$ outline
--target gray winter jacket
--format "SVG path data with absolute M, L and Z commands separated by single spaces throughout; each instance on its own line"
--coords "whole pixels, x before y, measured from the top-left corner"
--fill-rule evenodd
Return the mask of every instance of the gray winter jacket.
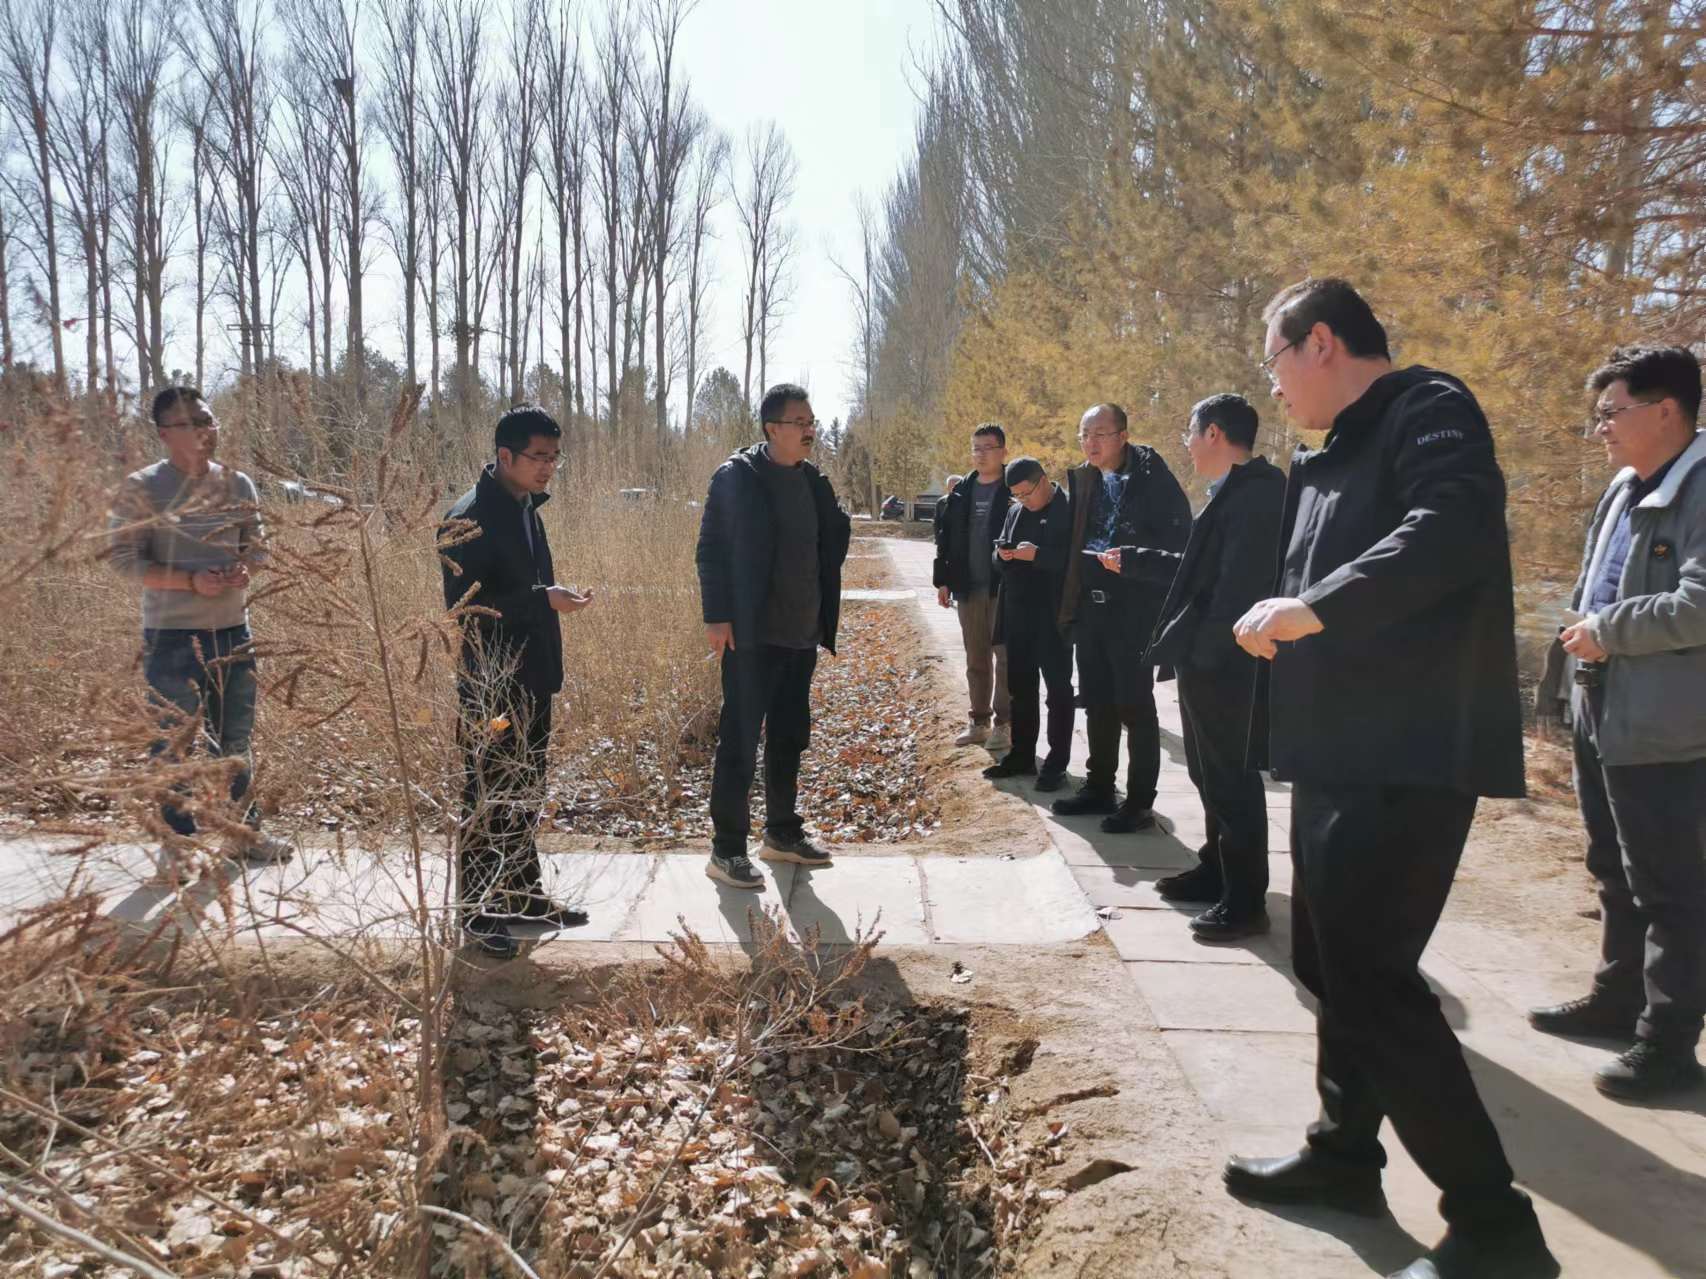
M 1706 431 L 1699 431 L 1659 485 L 1631 511 L 1631 545 L 1621 576 L 1618 602 L 1586 618 L 1591 635 L 1608 654 L 1604 679 L 1604 712 L 1598 735 L 1599 753 L 1607 765 L 1634 765 L 1706 759 Z M 1572 597 L 1572 608 L 1579 610 L 1589 590 L 1603 536 L 1616 523 L 1632 492 L 1636 473 L 1626 468 L 1614 478 L 1597 506 L 1586 539 L 1582 567 Z M 1569 686 L 1575 663 L 1561 660 L 1561 645 L 1555 644 L 1536 701 L 1542 714 L 1556 714 L 1568 694 L 1581 692 Z

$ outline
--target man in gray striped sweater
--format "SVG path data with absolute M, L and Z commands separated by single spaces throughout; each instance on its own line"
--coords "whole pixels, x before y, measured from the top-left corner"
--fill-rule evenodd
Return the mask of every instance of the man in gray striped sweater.
M 251 744 L 258 682 L 246 606 L 251 567 L 263 557 L 264 536 L 255 484 L 246 474 L 214 461 L 220 426 L 198 391 L 179 385 L 161 390 L 152 401 L 152 417 L 166 457 L 126 477 L 108 521 L 112 566 L 141 586 L 144 673 L 162 717 L 163 733 L 150 750 L 155 757 L 171 753 L 173 729 L 189 718 L 200 720 L 200 735 L 211 754 L 241 761 L 231 776 L 229 793 L 242 818 L 223 845 L 227 856 L 254 864 L 287 861 L 294 851 L 286 841 L 260 833 L 258 810 L 250 799 Z M 181 853 L 199 832 L 195 812 L 169 801 L 160 814 L 170 831 L 159 857 L 160 878 L 170 881 Z

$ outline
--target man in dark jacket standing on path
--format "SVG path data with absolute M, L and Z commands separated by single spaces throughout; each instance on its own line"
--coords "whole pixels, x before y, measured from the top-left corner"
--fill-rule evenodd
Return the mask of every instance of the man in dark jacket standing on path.
M 534 832 L 543 798 L 553 698 L 564 684 L 559 614 L 578 612 L 592 597 L 555 584 L 552 556 L 538 512 L 560 459 L 561 433 L 557 422 L 536 406 L 516 406 L 500 417 L 495 432 L 496 459 L 447 513 L 440 535 L 443 592 L 447 609 L 461 606 L 492 611 L 463 613 L 464 643 L 458 689 L 466 773 L 458 838 L 464 931 L 487 954 L 512 958 L 518 949 L 507 924 L 513 920 L 563 927 L 586 923 L 584 912 L 556 905 L 544 893 Z
M 1071 648 L 1059 629 L 1058 619 L 1071 533 L 1069 499 L 1034 457 L 1020 457 L 1006 467 L 1005 480 L 1013 499 L 993 553 L 999 568 L 994 641 L 1006 649 L 1012 738 L 1008 753 L 983 771 L 986 778 L 999 779 L 1039 772 L 1036 749 L 1040 729 L 1039 680 L 1047 688 L 1047 753 L 1035 788 L 1048 793 L 1061 788 L 1070 759 L 1075 714 Z
M 707 638 L 713 654 L 720 655 L 723 699 L 710 802 L 714 833 L 707 876 L 735 887 L 757 889 L 765 882 L 748 858 L 749 802 L 761 729 L 765 732 L 766 821 L 761 858 L 810 866 L 829 866 L 831 856 L 808 840 L 797 807 L 798 767 L 810 733 L 810 688 L 820 644 L 834 654 L 839 615 L 841 570 L 850 544 L 850 519 L 838 506 L 830 483 L 808 460 L 818 426 L 804 389 L 783 383 L 765 392 L 759 413 L 766 440 L 732 455 L 713 475 L 704 509 L 696 555 Z
M 1188 539 L 1191 515 L 1188 499 L 1159 454 L 1149 447 L 1128 443 L 1126 413 L 1116 404 L 1099 404 L 1082 415 L 1078 438 L 1087 463 L 1067 472 L 1073 531 L 1059 616 L 1063 629 L 1070 628 L 1077 657 L 1079 698 L 1086 709 L 1089 751 L 1086 782 L 1076 794 L 1054 802 L 1052 811 L 1063 816 L 1105 813 L 1102 829 L 1113 834 L 1152 828 L 1160 765 L 1159 727 L 1153 693 L 1154 668 L 1144 664 L 1143 656 L 1165 593 L 1165 585 L 1139 573 L 1139 549 L 1182 550 Z M 1128 736 L 1129 763 L 1124 804 L 1116 804 L 1115 785 L 1122 725 Z
M 1224 1176 L 1233 1193 L 1268 1202 L 1326 1203 L 1373 1214 L 1382 1212 L 1380 1123 L 1386 1118 L 1419 1166 L 1442 1191 L 1443 1242 L 1399 1273 L 1402 1279 L 1550 1279 L 1558 1274 L 1528 1197 L 1512 1185 L 1512 1170 L 1439 1003 L 1417 966 L 1444 907 L 1480 795 L 1519 796 L 1524 785 L 1504 483 L 1486 420 L 1469 390 L 1455 378 L 1420 367 L 1393 370 L 1384 329 L 1360 295 L 1343 280 L 1322 279 L 1290 286 L 1269 303 L 1263 369 L 1298 427 L 1328 433 L 1320 449 L 1299 448 L 1292 464 L 1280 534 L 1282 553 L 1277 596 L 1256 603 L 1235 626 L 1239 645 L 1270 664 L 1268 765 L 1293 787 L 1293 962 L 1297 977 L 1318 999 L 1318 1084 L 1322 1109 L 1302 1153 L 1277 1159 L 1232 1158 Z
M 1252 457 L 1258 426 L 1257 410 L 1240 396 L 1222 393 L 1194 406 L 1184 440 L 1196 473 L 1210 481 L 1209 500 L 1194 522 L 1185 552 L 1137 551 L 1138 568 L 1171 583 L 1146 663 L 1176 671 L 1187 766 L 1204 808 L 1206 836 L 1197 867 L 1157 881 L 1156 892 L 1166 900 L 1211 903 L 1190 925 L 1194 935 L 1204 942 L 1232 941 L 1267 931 L 1268 832 L 1264 780 L 1246 761 L 1257 663 L 1238 648 L 1231 628 L 1250 606 L 1271 593 L 1286 476 L 1263 458 Z
M 970 702 L 968 727 L 956 738 L 956 746 L 980 744 L 1000 756 L 1010 747 L 1007 652 L 993 640 L 996 584 L 992 560 L 994 542 L 1005 522 L 1011 498 L 1005 478 L 1005 433 L 999 425 L 985 422 L 972 431 L 971 450 L 975 466 L 941 500 L 941 513 L 935 524 L 936 554 L 932 572 L 940 606 L 955 608 L 961 629 Z

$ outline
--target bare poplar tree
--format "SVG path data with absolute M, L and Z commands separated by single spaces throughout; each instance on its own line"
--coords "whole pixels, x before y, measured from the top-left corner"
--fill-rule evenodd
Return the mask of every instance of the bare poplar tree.
M 421 40 L 424 17 L 421 0 L 379 0 L 379 83 L 376 118 L 397 175 L 396 212 L 385 221 L 388 237 L 402 274 L 404 363 L 408 383 L 419 384 L 417 349 L 417 312 L 420 289 L 423 185 L 426 180 L 421 104 L 424 91 Z
M 11 191 L 6 183 L 0 183 L 0 375 L 11 368 L 14 362 L 14 349 L 10 297 L 10 266 L 12 243 L 16 233 Z M 7 153 L 6 139 L 0 137 L 0 158 Z
M 546 188 L 553 214 L 558 264 L 558 313 L 563 385 L 562 414 L 565 424 L 583 420 L 586 412 L 582 377 L 583 315 L 586 241 L 585 202 L 587 175 L 585 157 L 587 124 L 583 70 L 574 26 L 565 5 L 552 19 L 544 44 L 543 132 L 547 172 Z
M 523 393 L 523 264 L 526 242 L 527 190 L 537 159 L 536 150 L 542 123 L 542 86 L 538 65 L 541 49 L 548 38 L 543 0 L 518 0 L 510 33 L 508 77 L 513 81 L 513 111 L 497 113 L 504 124 L 499 133 L 500 189 L 505 195 L 504 213 L 507 219 L 505 272 L 508 295 L 506 335 L 510 399 L 521 400 Z
M 860 435 L 867 437 L 881 431 L 873 398 L 873 376 L 877 350 L 879 318 L 877 269 L 880 240 L 876 209 L 862 192 L 855 201 L 855 213 L 859 229 L 859 243 L 852 264 L 844 264 L 831 256 L 831 262 L 848 285 L 853 296 L 857 323 L 854 355 L 857 362 Z M 865 472 L 871 511 L 877 511 L 880 504 L 874 468 L 867 465 Z M 873 455 L 868 438 L 860 441 L 863 454 L 868 460 Z
M 656 425 L 660 444 L 668 434 L 668 384 L 666 346 L 668 319 L 665 294 L 670 258 L 676 244 L 677 201 L 696 129 L 702 127 L 702 118 L 691 109 L 687 83 L 677 82 L 675 60 L 681 28 L 698 0 L 646 0 L 643 22 L 650 43 L 655 90 L 643 99 L 650 152 L 651 187 L 649 195 L 652 303 L 654 326 L 654 364 L 657 382 Z M 686 402 L 690 413 L 691 389 Z
M 617 316 L 622 294 L 619 284 L 622 262 L 626 186 L 623 178 L 631 174 L 631 166 L 626 162 L 625 127 L 632 81 L 632 34 L 624 18 L 612 11 L 599 35 L 594 62 L 595 78 L 590 106 L 591 137 L 595 158 L 593 175 L 600 219 L 605 312 L 603 330 L 609 430 L 614 434 L 617 424 L 617 390 L 620 384 L 618 357 L 621 331 L 627 326 Z
M 684 391 L 688 426 L 696 403 L 701 335 L 708 318 L 711 244 L 714 237 L 712 221 L 726 181 L 729 152 L 728 138 L 705 123 L 697 130 L 685 218 L 686 258 L 685 289 L 681 305 L 685 363 Z
M 472 398 L 475 322 L 472 305 L 478 267 L 475 235 L 479 218 L 482 115 L 487 105 L 487 81 L 481 55 L 486 13 L 484 0 L 437 0 L 429 43 L 432 97 L 428 118 L 432 122 L 433 145 L 445 186 L 448 247 L 451 259 L 451 330 L 455 344 L 455 371 L 452 395 L 459 412 L 466 412 Z
M 338 162 L 328 115 L 334 109 L 307 64 L 293 60 L 283 76 L 282 95 L 290 128 L 275 135 L 272 157 L 286 205 L 286 233 L 302 264 L 307 296 L 306 328 L 309 345 L 309 369 L 329 378 L 332 370 L 332 287 Z
M 0 76 L 0 100 L 19 138 L 36 186 L 35 199 L 23 206 L 35 233 L 30 242 L 47 285 L 47 312 L 44 318 L 51 341 L 55 385 L 63 391 L 66 381 L 55 184 L 50 125 L 54 112 L 54 65 L 57 31 L 57 0 L 8 0 L 0 9 L 0 52 L 4 58 L 4 74 Z
M 423 152 L 422 211 L 425 275 L 424 298 L 427 311 L 431 392 L 435 400 L 442 392 L 441 341 L 444 331 L 441 323 L 440 268 L 444 250 L 444 225 L 446 186 L 443 176 L 443 161 L 436 148 L 428 144 Z
M 112 101 L 107 91 L 107 33 L 104 6 L 86 0 L 69 11 L 67 50 L 71 58 L 83 69 L 55 100 L 49 124 L 50 145 L 68 218 L 77 237 L 84 268 L 84 315 L 74 322 L 81 324 L 85 348 L 85 391 L 92 401 L 100 382 L 102 318 L 104 314 L 102 230 L 106 220 L 105 152 Z
M 768 298 L 780 292 L 781 277 L 789 255 L 782 245 L 773 243 L 781 234 L 782 213 L 793 195 L 798 165 L 791 146 L 774 120 L 750 126 L 745 139 L 742 173 L 731 175 L 730 193 L 739 218 L 745 273 L 741 320 L 744 357 L 742 394 L 750 408 L 753 402 L 752 369 L 755 350 L 766 343 Z
M 172 69 L 172 37 L 160 0 L 122 0 L 113 14 L 114 36 L 112 43 L 119 179 L 117 201 L 121 218 L 121 240 L 133 286 L 133 338 L 136 348 L 139 395 L 146 402 L 153 387 L 165 383 L 165 295 L 168 258 L 167 183 L 172 129 L 165 97 Z

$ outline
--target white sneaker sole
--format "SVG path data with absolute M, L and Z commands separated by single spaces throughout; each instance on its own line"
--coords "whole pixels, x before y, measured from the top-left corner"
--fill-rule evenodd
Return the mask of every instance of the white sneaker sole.
M 765 886 L 762 878 L 755 882 L 751 882 L 740 880 L 718 866 L 713 862 L 706 866 L 705 873 L 708 878 L 736 888 L 751 890 L 760 890 Z
M 761 860 L 776 863 L 789 863 L 814 867 L 828 866 L 833 864 L 833 857 L 813 858 L 789 851 L 775 848 L 765 845 L 759 854 Z

